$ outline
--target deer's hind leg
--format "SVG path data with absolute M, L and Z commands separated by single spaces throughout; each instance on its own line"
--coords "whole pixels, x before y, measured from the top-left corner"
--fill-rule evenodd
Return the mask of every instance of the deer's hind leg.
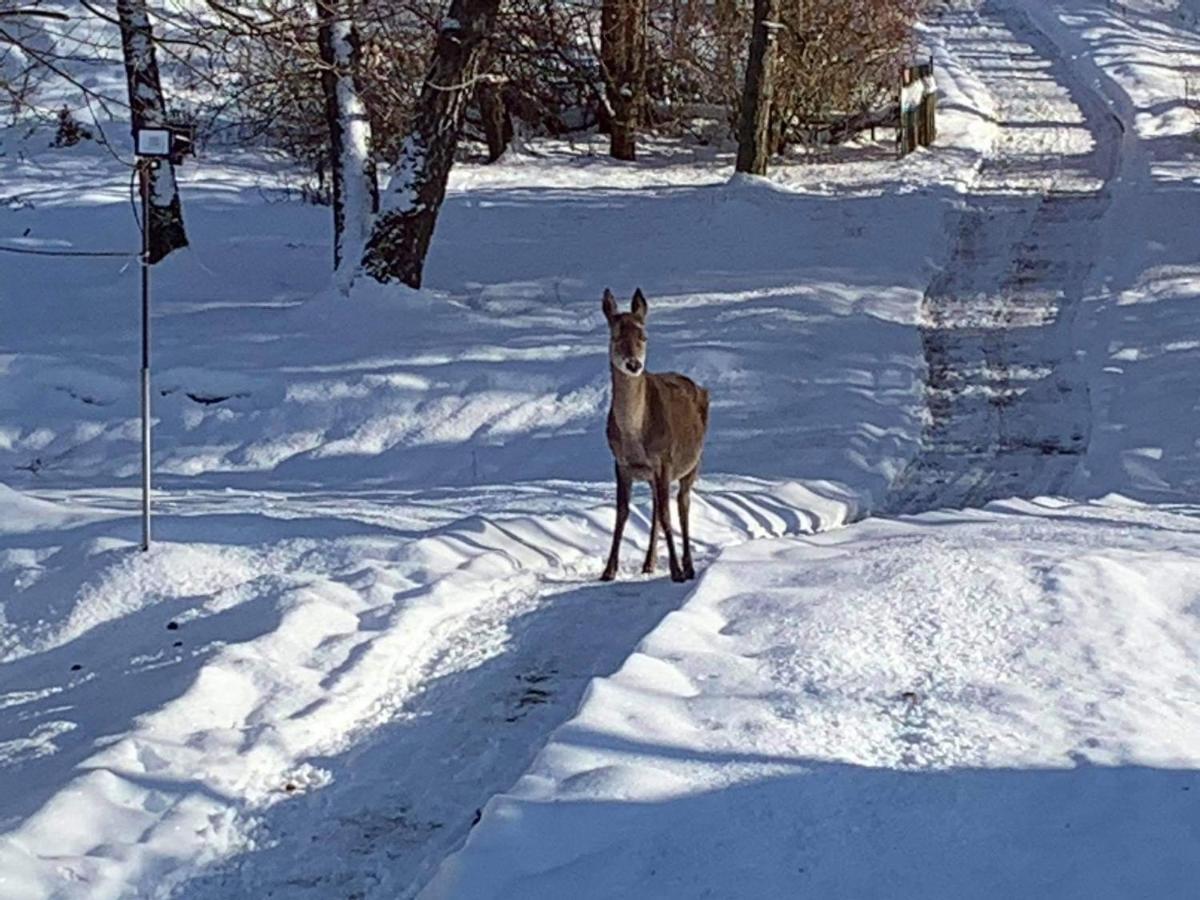
M 650 519 L 650 531 L 648 549 L 641 572 L 648 574 L 654 572 L 656 565 L 656 550 L 659 522 L 658 493 L 654 482 L 651 482 L 652 506 L 652 513 Z
M 678 503 L 682 544 L 682 568 L 685 579 L 695 579 L 695 572 L 692 559 L 689 532 L 690 500 L 690 494 L 692 486 L 698 475 L 698 466 L 681 478 L 677 501 Z

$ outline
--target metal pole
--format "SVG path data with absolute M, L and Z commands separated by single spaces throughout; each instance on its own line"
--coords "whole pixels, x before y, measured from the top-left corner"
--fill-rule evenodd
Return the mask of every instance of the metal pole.
M 141 283 L 142 343 L 141 372 L 142 480 L 142 551 L 148 551 L 151 541 L 151 513 L 150 502 L 151 480 L 150 385 L 150 231 L 150 171 L 155 164 L 153 160 L 142 159 L 138 161 L 142 192 L 142 238 Z

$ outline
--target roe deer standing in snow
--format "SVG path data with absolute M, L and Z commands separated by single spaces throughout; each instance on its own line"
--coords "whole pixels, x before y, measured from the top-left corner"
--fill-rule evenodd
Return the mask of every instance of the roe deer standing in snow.
M 628 515 L 633 480 L 651 482 L 653 501 L 649 547 L 643 567 L 645 574 L 655 570 L 657 530 L 661 527 L 667 543 L 672 580 L 679 582 L 695 577 L 689 537 L 690 491 L 698 473 L 708 419 L 709 393 L 684 375 L 673 373 L 649 373 L 645 371 L 647 303 L 640 289 L 634 293 L 630 313 L 618 313 L 615 297 L 606 288 L 602 305 L 610 330 L 609 358 L 612 377 L 612 400 L 607 423 L 607 439 L 615 459 L 617 490 L 617 513 L 611 551 L 601 580 L 613 580 L 618 568 L 620 542 Z M 678 503 L 682 541 L 682 565 L 677 557 L 671 528 L 670 487 L 672 480 L 679 480 Z

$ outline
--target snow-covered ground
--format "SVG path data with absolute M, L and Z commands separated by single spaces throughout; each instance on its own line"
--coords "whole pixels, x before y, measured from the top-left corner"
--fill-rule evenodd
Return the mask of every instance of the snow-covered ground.
M 1030 897 L 1077 898 L 1190 897 L 1200 876 L 1200 702 L 1200 620 L 1195 586 L 1200 578 L 1200 509 L 1016 501 L 979 511 L 931 513 L 907 521 L 877 520 L 812 538 L 756 542 L 723 553 L 682 609 L 667 616 L 615 675 L 592 684 L 577 715 L 561 729 L 513 789 L 490 803 L 465 847 L 421 897 L 507 898 Z
M 329 288 L 328 210 L 302 205 L 270 160 L 215 152 L 182 171 L 191 247 L 154 271 L 157 539 L 150 554 L 137 553 L 137 273 L 131 260 L 0 256 L 0 897 L 412 897 L 432 897 L 963 896 L 986 884 L 995 896 L 1183 896 L 1197 869 L 1197 555 L 1194 296 L 1195 145 L 1183 74 L 1200 48 L 1193 6 L 1148 2 L 1132 16 L 1102 0 L 957 2 L 922 28 L 942 86 L 939 149 L 896 162 L 880 146 L 731 182 L 729 154 L 658 143 L 634 166 L 549 143 L 495 165 L 457 168 L 421 293 L 364 286 L 346 301 Z M 611 521 L 610 459 L 602 435 L 608 381 L 600 291 L 649 295 L 650 368 L 684 370 L 713 391 L 713 422 L 694 517 L 703 572 L 694 589 L 631 574 L 647 519 L 635 516 L 621 582 L 596 584 Z M 46 135 L 0 135 L 0 247 L 110 249 L 135 245 L 126 170 L 98 149 L 46 150 Z M 868 515 L 1051 489 L 1075 497 L 868 522 L 810 538 Z M 1047 434 L 1072 452 L 1029 454 L 1028 438 Z

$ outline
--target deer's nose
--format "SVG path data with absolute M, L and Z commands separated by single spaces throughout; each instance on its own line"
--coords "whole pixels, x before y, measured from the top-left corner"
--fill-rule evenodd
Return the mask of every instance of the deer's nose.
M 642 363 L 635 359 L 627 359 L 626 365 L 630 372 L 636 374 L 642 369 Z

